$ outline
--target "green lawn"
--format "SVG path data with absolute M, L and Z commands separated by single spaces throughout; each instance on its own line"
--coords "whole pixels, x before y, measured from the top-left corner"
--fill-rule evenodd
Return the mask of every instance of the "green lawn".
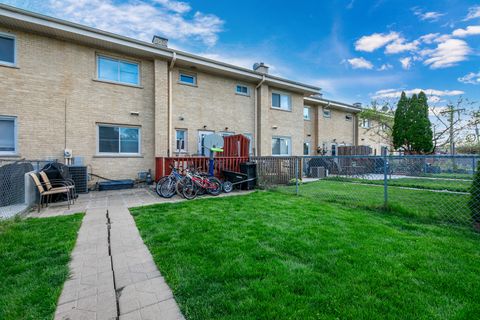
M 472 180 L 473 178 L 473 174 L 463 173 L 440 173 L 432 174 L 434 173 L 429 173 L 427 174 L 422 174 L 422 176 L 429 177 L 439 178 L 458 179 Z
M 320 202 L 316 199 L 277 192 L 257 192 L 250 195 L 167 204 L 131 209 L 138 227 L 160 270 L 173 290 L 182 310 L 188 319 L 474 319 L 480 312 L 480 236 L 465 228 L 435 224 L 426 224 L 387 213 Z
M 63 284 L 69 275 L 68 263 L 70 259 L 70 254 L 74 246 L 83 215 L 77 214 L 70 216 L 49 218 L 18 220 L 9 220 L 0 222 L 0 319 L 52 319 L 56 308 L 56 303 L 62 289 Z
M 415 190 L 402 188 L 393 186 L 388 186 L 388 206 L 392 213 L 406 217 L 413 218 L 423 222 L 438 222 L 451 223 L 463 225 L 471 225 L 471 219 L 470 212 L 468 205 L 469 194 L 465 194 L 450 192 L 431 191 L 420 189 Z M 338 203 L 352 207 L 356 207 L 372 209 L 384 209 L 384 190 L 382 185 L 367 185 L 355 183 L 330 180 L 321 180 L 316 182 L 306 183 L 299 186 L 299 194 L 315 201 Z M 295 192 L 295 187 L 282 187 L 277 190 L 286 193 L 291 194 Z
M 415 178 L 410 178 L 388 179 L 388 185 L 423 189 L 440 190 L 445 190 L 459 192 L 469 192 L 469 188 L 471 188 L 472 180 L 447 179 L 437 178 L 434 179 L 430 178 Z M 331 177 L 326 180 L 349 182 L 353 182 L 367 184 L 383 185 L 385 181 L 381 180 L 373 180 L 357 178 L 341 177 Z

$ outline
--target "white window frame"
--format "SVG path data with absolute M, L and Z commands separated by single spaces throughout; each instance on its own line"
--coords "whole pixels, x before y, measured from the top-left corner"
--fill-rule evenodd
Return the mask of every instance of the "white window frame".
M 331 118 L 331 111 L 330 109 L 322 108 L 322 112 L 323 118 Z
M 229 131 L 220 131 L 217 133 L 223 137 L 225 137 L 235 135 L 235 132 Z
M 118 124 L 120 125 L 113 124 L 97 123 L 96 127 L 97 127 L 96 141 L 97 143 L 96 154 L 99 156 L 110 156 L 121 157 L 136 156 L 140 156 L 142 151 L 142 131 L 140 126 L 130 125 L 124 125 Z M 100 152 L 100 139 L 99 132 L 100 127 L 109 127 L 128 128 L 133 128 L 138 129 L 138 152 L 136 153 L 124 153 L 120 152 L 121 148 L 120 147 L 121 141 L 119 138 L 119 152 L 115 153 L 116 152 Z
M 271 108 L 273 109 L 287 111 L 291 112 L 292 110 L 292 96 L 289 94 L 284 92 L 278 91 L 272 91 L 271 96 Z M 288 108 L 285 108 L 280 105 L 281 106 L 279 107 L 273 106 L 273 95 L 275 94 L 280 95 L 280 103 L 281 105 L 281 96 L 285 96 L 288 97 L 289 104 Z
M 175 152 L 182 153 L 186 153 L 188 149 L 188 130 L 186 129 L 175 129 Z M 178 131 L 184 132 L 184 148 L 182 149 L 177 149 L 177 140 L 178 142 L 177 136 L 177 132 L 180 132 Z
M 243 84 L 237 83 L 235 87 L 235 93 L 238 95 L 246 96 L 250 96 L 250 87 L 248 86 Z M 246 93 L 240 92 L 236 89 L 238 89 L 238 87 L 243 87 L 247 89 L 247 92 Z
M 352 122 L 353 120 L 353 115 L 351 114 L 346 114 L 345 116 L 345 120 L 349 122 Z
M 139 61 L 130 60 L 116 57 L 114 56 L 110 56 L 103 54 L 97 54 L 96 57 L 96 80 L 104 82 L 106 82 L 125 85 L 130 86 L 141 86 L 141 66 Z M 100 65 L 99 60 L 100 62 L 100 58 L 108 59 L 110 60 L 114 60 L 118 62 L 118 75 L 120 80 L 120 62 L 123 62 L 137 65 L 138 69 L 137 79 L 137 83 L 124 82 L 119 80 L 104 79 L 99 77 L 100 72 L 99 71 Z
M 183 71 L 179 71 L 178 78 L 178 83 L 185 85 L 193 86 L 197 86 L 198 80 L 197 78 L 197 74 Z M 183 76 L 192 77 L 194 81 L 193 83 L 187 82 L 181 80 L 182 74 Z
M 6 116 L 0 115 L 0 120 L 13 120 L 14 124 L 14 151 L 0 151 L 0 155 L 3 156 L 14 156 L 18 154 L 18 126 L 17 117 L 15 116 Z
M 370 119 L 366 118 L 363 118 L 361 122 L 361 127 L 365 129 L 369 129 L 371 126 Z
M 243 135 L 249 139 L 249 155 L 253 155 L 253 134 L 249 133 L 243 133 Z
M 310 106 L 304 106 L 304 110 L 303 119 L 306 121 L 310 121 L 311 119 L 311 112 L 312 110 Z M 305 117 L 305 109 L 308 109 L 308 112 L 307 117 Z
M 13 63 L 5 61 L 1 61 L 0 59 L 0 65 L 4 66 L 15 67 L 17 66 L 17 37 L 14 35 L 13 34 L 0 32 L 0 37 L 6 38 L 13 39 L 14 47 L 14 59 Z
M 273 147 L 272 150 L 272 156 L 280 156 L 278 157 L 287 156 L 291 156 L 292 152 L 293 145 L 292 144 L 292 140 L 290 136 L 272 136 L 272 143 L 274 139 L 281 139 L 288 140 L 289 142 L 289 149 L 287 154 L 273 154 Z

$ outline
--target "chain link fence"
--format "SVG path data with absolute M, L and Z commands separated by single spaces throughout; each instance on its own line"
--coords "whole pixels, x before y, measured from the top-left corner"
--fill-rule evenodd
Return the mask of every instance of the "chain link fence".
M 33 170 L 41 169 L 43 166 L 52 161 L 36 160 L 32 161 L 22 160 L 18 160 L 0 159 L 0 219 L 10 218 L 29 209 L 30 205 L 25 197 L 26 193 L 26 183 L 25 174 Z
M 260 186 L 266 188 L 275 188 L 282 192 L 292 193 L 307 197 L 316 201 L 336 203 L 346 206 L 380 210 L 422 221 L 446 223 L 457 225 L 467 225 L 478 224 L 480 217 L 474 213 L 480 210 L 480 190 L 472 189 L 473 178 L 477 168 L 478 156 L 449 156 L 427 155 L 425 156 L 326 156 L 304 157 L 257 157 L 253 158 L 257 165 Z M 475 194 L 478 192 L 479 204 L 470 201 L 471 193 Z

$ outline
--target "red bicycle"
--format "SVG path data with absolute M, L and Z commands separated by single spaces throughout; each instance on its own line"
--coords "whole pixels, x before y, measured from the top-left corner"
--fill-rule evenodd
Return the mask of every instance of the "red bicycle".
M 185 169 L 185 176 L 181 180 L 177 182 L 177 191 L 187 199 L 191 200 L 196 198 L 199 192 L 203 191 L 215 196 L 219 195 L 222 190 L 222 184 L 220 180 L 215 177 L 207 176 L 208 175 L 198 173 L 191 170 Z

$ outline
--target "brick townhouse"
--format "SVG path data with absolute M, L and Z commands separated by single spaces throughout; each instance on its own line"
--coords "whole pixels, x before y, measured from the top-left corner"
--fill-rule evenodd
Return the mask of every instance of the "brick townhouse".
M 251 139 L 251 153 L 255 155 L 317 155 L 320 149 L 335 155 L 337 145 L 357 145 L 359 141 L 358 114 L 362 109 L 358 106 L 323 99 L 318 87 L 269 75 L 267 65 L 259 63 L 251 70 L 169 48 L 167 40 L 157 36 L 149 43 L 0 4 L 0 157 L 35 159 L 63 159 L 65 149 L 71 150 L 74 156 L 82 157 L 93 172 L 111 178 L 132 178 L 139 172 L 155 168 L 155 157 L 164 156 L 203 154 L 202 138 L 212 132 L 224 135 L 243 134 Z

